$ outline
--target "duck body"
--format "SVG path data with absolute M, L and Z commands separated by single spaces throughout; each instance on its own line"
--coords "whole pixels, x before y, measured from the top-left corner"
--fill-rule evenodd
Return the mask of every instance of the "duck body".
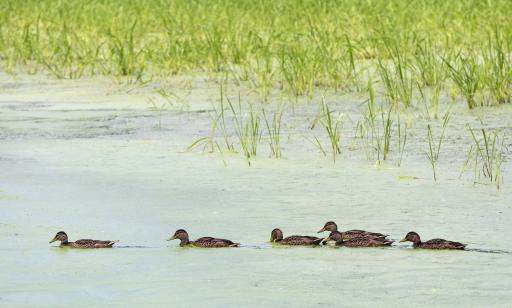
M 413 248 L 424 249 L 436 249 L 440 250 L 442 249 L 465 250 L 466 245 L 459 242 L 452 241 L 441 239 L 434 239 L 422 242 L 420 236 L 415 232 L 411 231 L 399 242 L 404 242 L 409 241 L 413 243 Z
M 336 246 L 355 247 L 377 247 L 390 246 L 394 242 L 391 240 L 378 240 L 378 238 L 360 237 L 361 238 L 356 238 L 349 240 L 345 240 L 339 241 L 335 243 Z
M 452 241 L 441 239 L 433 239 L 428 241 L 415 244 L 413 244 L 414 249 L 415 248 L 432 249 L 453 249 L 464 250 L 466 245 L 459 242 Z
M 61 247 L 83 248 L 110 248 L 117 242 L 115 241 L 108 241 L 98 240 L 86 239 L 82 239 L 74 242 L 62 243 L 61 242 Z
M 334 231 L 324 240 L 329 241 L 335 241 L 335 246 L 356 247 L 378 247 L 389 246 L 395 241 L 386 239 L 381 237 L 363 236 L 355 237 L 346 241 L 343 237 L 343 232 Z
M 323 239 L 311 236 L 304 236 L 292 235 L 294 236 L 289 236 L 281 240 L 277 240 L 273 242 L 275 242 L 282 245 L 292 245 L 290 246 L 298 245 L 302 245 L 306 246 L 313 245 L 320 245 Z
M 196 241 L 191 241 L 190 244 L 191 245 L 198 247 L 214 248 L 229 247 L 237 247 L 241 244 L 235 243 L 229 240 L 210 237 L 202 237 L 195 240 Z
M 56 241 L 60 241 L 60 247 L 82 248 L 86 249 L 99 248 L 111 248 L 117 241 L 104 240 L 82 239 L 72 242 L 68 241 L 68 235 L 63 231 L 59 231 L 55 236 L 50 243 L 52 243 Z
M 214 248 L 233 247 L 237 247 L 241 244 L 230 241 L 230 240 L 211 237 L 202 237 L 190 242 L 188 234 L 184 229 L 178 229 L 175 233 L 169 240 L 180 239 L 180 247 L 191 246 L 207 248 Z
M 349 240 L 362 237 L 363 237 L 385 238 L 389 235 L 385 234 L 376 232 L 371 232 L 363 230 L 353 229 L 355 230 L 350 230 L 341 232 L 343 240 Z M 325 223 L 324 227 L 317 232 L 319 233 L 327 231 L 333 232 L 334 231 L 338 231 L 338 227 L 336 223 L 332 221 L 330 221 Z
M 283 234 L 280 229 L 276 228 L 271 233 L 271 237 L 270 241 L 277 244 L 295 246 L 309 246 L 320 245 L 324 239 L 312 236 L 306 236 L 294 235 L 283 238 Z

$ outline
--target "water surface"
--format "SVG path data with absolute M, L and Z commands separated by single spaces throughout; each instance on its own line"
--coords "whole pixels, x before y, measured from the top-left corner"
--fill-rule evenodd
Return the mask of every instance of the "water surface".
M 284 144 L 286 160 L 272 160 L 263 155 L 252 162 L 251 167 L 238 155 L 225 155 L 226 167 L 219 154 L 181 153 L 191 141 L 209 128 L 208 116 L 200 113 L 165 112 L 163 119 L 147 109 L 146 101 L 133 96 L 86 94 L 91 88 L 86 85 L 70 90 L 58 83 L 39 86 L 29 83 L 6 89 L 0 96 L 1 120 L 0 185 L 0 238 L 1 242 L 0 305 L 9 306 L 128 305 L 219 306 L 370 306 L 508 306 L 512 301 L 512 245 L 508 238 L 512 231 L 512 193 L 507 178 L 500 192 L 492 185 L 474 185 L 466 178 L 458 179 L 462 159 L 459 145 L 449 143 L 442 155 L 440 182 L 434 183 L 420 140 L 411 142 L 411 148 L 401 168 L 388 164 L 378 167 L 365 161 L 360 153 L 347 151 L 335 166 L 312 147 L 305 147 L 296 133 Z M 271 229 L 279 226 L 285 234 L 314 234 L 328 220 L 335 220 L 342 229 L 360 228 L 386 233 L 397 240 L 413 229 L 425 239 L 440 237 L 467 243 L 469 251 L 415 251 L 407 243 L 380 249 L 273 247 L 268 243 Z M 177 241 L 165 241 L 178 228 L 187 229 L 191 237 L 216 236 L 242 243 L 242 247 L 233 249 L 206 249 L 180 248 Z M 120 240 L 116 249 L 78 250 L 57 248 L 47 242 L 60 230 L 65 230 L 72 240 L 83 238 Z M 455 139 L 465 123 L 455 121 L 449 135 Z M 309 117 L 298 108 L 296 117 Z

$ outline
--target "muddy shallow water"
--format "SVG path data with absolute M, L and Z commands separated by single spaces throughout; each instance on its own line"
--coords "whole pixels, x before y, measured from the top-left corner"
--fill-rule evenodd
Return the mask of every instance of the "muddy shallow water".
M 261 155 L 248 166 L 240 155 L 224 155 L 224 161 L 218 154 L 182 153 L 192 140 L 209 132 L 209 117 L 202 110 L 214 92 L 192 97 L 191 113 L 170 108 L 161 114 L 148 110 L 147 94 L 110 91 L 107 85 L 93 81 L 79 82 L 36 81 L 31 78 L 13 80 L 3 75 L 0 96 L 0 208 L 1 269 L 0 274 L 0 306 L 49 306 L 117 304 L 121 306 L 150 303 L 155 305 L 274 306 L 340 305 L 506 306 L 512 302 L 512 244 L 507 238 L 512 232 L 512 195 L 507 172 L 500 192 L 492 185 L 473 185 L 470 178 L 458 179 L 464 156 L 458 152 L 466 149 L 467 134 L 462 134 L 466 118 L 473 122 L 479 116 L 459 108 L 448 132 L 448 140 L 462 140 L 461 144 L 448 142 L 440 162 L 440 180 L 435 184 L 424 151 L 423 131 L 411 129 L 410 149 L 401 167 L 389 164 L 378 167 L 366 161 L 360 152 L 346 150 L 335 166 L 301 138 L 301 119 L 310 117 L 308 107 L 299 107 L 290 118 L 283 147 L 286 159 L 273 160 Z M 281 227 L 285 235 L 314 234 L 328 220 L 336 220 L 342 229 L 360 228 L 387 233 L 398 241 L 407 231 L 415 230 L 425 239 L 440 237 L 467 243 L 469 251 L 414 251 L 407 243 L 381 249 L 295 248 L 272 247 L 268 242 L 271 229 Z M 242 243 L 241 248 L 210 250 L 178 247 L 178 241 L 165 241 L 178 228 L 186 229 L 191 237 L 212 236 L 227 238 Z M 58 230 L 65 230 L 71 239 L 90 238 L 120 240 L 116 248 L 101 250 L 75 250 L 55 247 L 47 243 Z M 512 109 L 505 107 L 487 113 L 488 123 L 497 123 L 510 133 Z M 340 105 L 350 115 L 356 103 Z M 507 161 L 505 171 L 511 170 Z

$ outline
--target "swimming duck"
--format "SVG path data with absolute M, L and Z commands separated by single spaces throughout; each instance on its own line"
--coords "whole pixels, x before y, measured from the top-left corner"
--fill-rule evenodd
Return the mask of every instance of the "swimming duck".
M 78 240 L 74 242 L 69 242 L 67 234 L 63 231 L 59 231 L 55 236 L 49 243 L 52 243 L 56 241 L 60 241 L 60 247 L 86 248 L 110 248 L 118 241 L 112 241 L 108 240 L 106 241 L 101 240 L 83 239 Z
M 412 232 L 408 232 L 404 239 L 399 242 L 404 242 L 408 241 L 413 243 L 413 248 L 434 249 L 456 249 L 461 250 L 465 249 L 466 245 L 458 242 L 450 241 L 442 239 L 434 239 L 424 242 L 422 242 L 419 235 L 415 232 L 411 231 Z
M 275 228 L 277 229 L 272 230 L 271 235 L 270 242 L 277 243 L 283 245 L 301 245 L 306 246 L 315 245 L 319 245 L 325 239 L 311 236 L 300 236 L 296 235 L 290 236 L 283 238 L 283 232 L 279 228 Z
M 178 229 L 174 234 L 169 240 L 173 240 L 178 239 L 180 240 L 180 246 L 183 247 L 189 245 L 199 247 L 210 248 L 233 247 L 237 247 L 241 244 L 235 243 L 229 240 L 225 239 L 221 239 L 210 237 L 203 237 L 199 238 L 194 241 L 190 241 L 188 233 L 182 229 Z
M 388 235 L 380 233 L 364 231 L 365 230 L 347 230 L 349 231 L 339 232 L 341 233 L 344 240 L 348 240 L 361 237 L 369 237 L 386 238 Z M 324 227 L 317 232 L 319 233 L 329 231 L 333 232 L 334 231 L 338 231 L 338 229 L 336 223 L 332 221 L 330 221 L 325 223 Z
M 384 238 L 380 237 L 372 237 L 370 236 L 366 237 L 362 236 L 353 238 L 348 240 L 344 240 L 342 232 L 332 231 L 328 237 L 323 241 L 335 241 L 335 246 L 358 247 L 371 247 L 390 246 L 393 242 L 393 240 L 388 240 Z

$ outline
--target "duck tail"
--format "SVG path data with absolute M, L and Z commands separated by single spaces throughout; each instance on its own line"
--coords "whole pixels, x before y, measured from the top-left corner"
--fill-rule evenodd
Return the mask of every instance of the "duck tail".
M 240 243 L 233 243 L 228 246 L 230 247 L 239 247 L 240 245 Z
M 107 245 L 111 247 L 116 243 L 120 241 L 118 240 L 112 240 L 114 241 L 110 241 Z
M 313 244 L 316 245 L 322 245 L 325 239 L 326 238 L 320 238 L 318 239 L 313 241 Z
M 391 246 L 391 244 L 395 241 L 391 240 L 386 240 L 384 243 L 385 245 L 390 246 Z

